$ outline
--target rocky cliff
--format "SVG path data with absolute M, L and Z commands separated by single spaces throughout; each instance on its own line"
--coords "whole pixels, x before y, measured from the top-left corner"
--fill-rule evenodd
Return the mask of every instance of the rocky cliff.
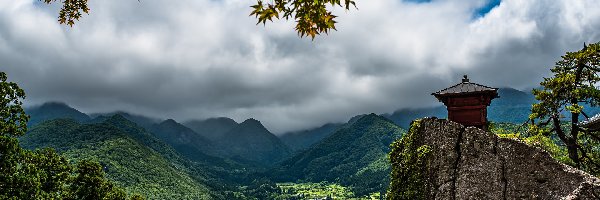
M 555 161 L 548 153 L 538 148 L 529 146 L 524 143 L 511 139 L 500 138 L 493 134 L 474 127 L 465 127 L 459 124 L 445 120 L 432 118 L 426 118 L 413 123 L 409 132 L 403 139 L 394 143 L 390 157 L 392 164 L 392 181 L 388 194 L 388 199 L 600 199 L 600 179 L 568 166 Z

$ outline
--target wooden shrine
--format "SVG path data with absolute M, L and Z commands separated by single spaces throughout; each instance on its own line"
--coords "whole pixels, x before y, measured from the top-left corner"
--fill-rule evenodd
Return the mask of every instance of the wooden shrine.
M 448 119 L 466 126 L 474 126 L 482 129 L 487 130 L 487 108 L 490 104 L 492 99 L 499 97 L 497 92 L 498 88 L 494 88 L 470 82 L 466 74 L 462 80 L 463 82 L 431 94 L 446 105 L 448 113 Z

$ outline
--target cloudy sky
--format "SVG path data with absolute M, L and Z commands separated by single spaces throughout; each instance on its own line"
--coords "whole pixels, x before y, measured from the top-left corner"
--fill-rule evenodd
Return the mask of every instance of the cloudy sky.
M 8 73 L 9 79 L 18 83 L 26 90 L 28 106 L 48 101 L 62 101 L 86 113 L 120 110 L 163 118 L 173 118 L 180 121 L 221 116 L 231 117 L 239 122 L 251 117 L 261 120 L 274 133 L 317 126 L 326 122 L 339 122 L 361 113 L 389 113 L 401 108 L 440 105 L 429 93 L 458 82 L 463 74 L 468 74 L 472 81 L 491 86 L 524 89 L 535 87 L 564 52 L 579 50 L 584 43 L 600 42 L 600 3 L 596 0 L 374 0 L 356 0 L 358 8 L 347 11 L 335 7 L 339 23 L 336 32 L 315 39 L 299 38 L 293 29 L 293 22 L 279 21 L 265 25 L 256 25 L 256 19 L 248 16 L 254 0 L 96 0 L 90 1 L 91 12 L 72 28 L 57 24 L 58 5 L 48 6 L 33 0 L 0 0 L 0 70 Z

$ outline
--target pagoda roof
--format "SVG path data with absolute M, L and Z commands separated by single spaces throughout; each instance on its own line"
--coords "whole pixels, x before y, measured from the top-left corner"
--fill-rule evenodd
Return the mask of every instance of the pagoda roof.
M 433 93 L 431 94 L 437 97 L 440 96 L 450 96 L 463 94 L 480 93 L 488 93 L 488 92 L 492 93 L 494 98 L 498 97 L 497 92 L 498 88 L 496 88 L 490 87 L 475 83 L 470 82 L 466 74 L 462 80 L 462 82 L 450 87 L 441 90 Z

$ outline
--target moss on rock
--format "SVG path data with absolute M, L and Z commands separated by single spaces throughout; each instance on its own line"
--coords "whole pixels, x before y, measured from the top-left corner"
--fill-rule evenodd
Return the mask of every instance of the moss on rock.
M 431 151 L 431 147 L 427 145 L 423 145 L 418 141 L 422 141 L 421 136 L 418 132 L 420 128 L 420 120 L 416 120 L 411 123 L 410 131 L 402 138 L 391 144 L 391 151 L 389 155 L 392 166 L 391 179 L 391 183 L 387 193 L 387 199 L 426 199 L 427 195 L 426 177 L 428 176 L 428 157 Z

